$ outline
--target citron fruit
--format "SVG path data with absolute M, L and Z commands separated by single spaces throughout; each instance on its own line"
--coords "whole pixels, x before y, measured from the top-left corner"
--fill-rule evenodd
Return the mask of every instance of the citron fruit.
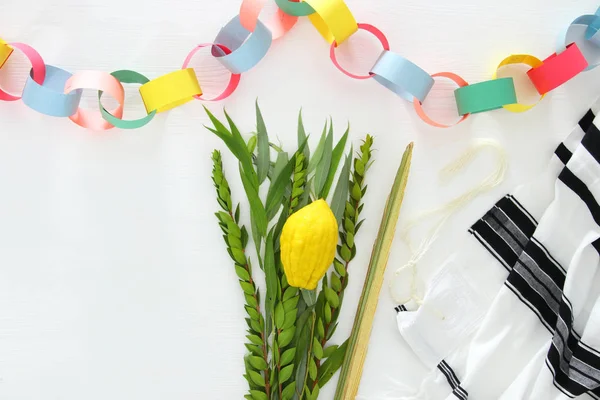
M 336 219 L 328 204 L 322 198 L 304 207 L 290 216 L 284 225 L 280 239 L 281 251 L 281 259 L 288 283 L 292 286 L 312 290 L 316 288 L 318 283 L 324 275 L 333 261 L 338 240 L 338 227 Z

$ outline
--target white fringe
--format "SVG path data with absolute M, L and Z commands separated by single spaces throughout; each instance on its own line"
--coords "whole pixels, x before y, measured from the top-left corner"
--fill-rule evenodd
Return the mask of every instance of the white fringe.
M 390 293 L 396 304 L 403 304 L 413 300 L 419 305 L 423 305 L 423 300 L 417 293 L 416 287 L 417 277 L 417 264 L 429 250 L 438 237 L 441 230 L 447 221 L 457 212 L 479 195 L 489 191 L 503 182 L 507 168 L 507 157 L 505 151 L 498 142 L 490 139 L 476 139 L 465 153 L 440 171 L 440 179 L 444 183 L 453 178 L 468 165 L 480 153 L 487 148 L 493 150 L 497 157 L 496 169 L 476 186 L 462 195 L 441 206 L 421 213 L 407 223 L 401 233 L 401 237 L 408 245 L 412 255 L 406 264 L 396 270 L 394 278 L 389 285 Z M 438 214 L 442 217 L 432 228 L 416 249 L 410 241 L 409 234 L 412 228 L 424 220 Z M 396 287 L 399 275 L 406 269 L 411 269 L 411 281 L 409 297 L 402 298 L 397 295 Z

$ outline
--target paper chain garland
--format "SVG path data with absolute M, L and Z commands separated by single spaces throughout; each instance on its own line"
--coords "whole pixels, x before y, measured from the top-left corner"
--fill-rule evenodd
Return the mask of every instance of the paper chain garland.
M 537 104 L 518 104 L 513 78 L 497 78 L 497 72 L 501 67 L 513 64 L 524 64 L 532 68 L 526 73 L 540 95 L 539 102 L 550 92 L 585 71 L 591 70 L 600 64 L 600 8 L 592 15 L 583 15 L 575 19 L 559 39 L 557 51 L 543 61 L 531 55 L 511 55 L 500 63 L 491 80 L 471 85 L 453 72 L 440 72 L 431 75 L 404 57 L 391 51 L 388 40 L 380 30 L 370 24 L 358 23 L 343 0 L 275 0 L 279 8 L 273 19 L 266 23 L 258 20 L 266 0 L 243 0 L 239 14 L 225 25 L 212 43 L 199 44 L 189 53 L 180 69 L 152 80 L 134 71 L 124 70 L 108 73 L 97 71 L 84 71 L 72 74 L 60 68 L 46 64 L 36 50 L 24 43 L 7 43 L 0 38 L 0 70 L 15 49 L 23 53 L 29 60 L 32 67 L 21 96 L 9 94 L 0 88 L 0 101 L 15 101 L 21 99 L 28 107 L 42 114 L 58 117 L 67 117 L 80 126 L 95 130 L 103 130 L 115 127 L 126 129 L 139 128 L 149 123 L 157 113 L 164 112 L 193 100 L 218 101 L 229 97 L 239 85 L 241 74 L 251 69 L 264 57 L 273 41 L 285 35 L 295 24 L 299 16 L 307 16 L 318 31 L 330 44 L 330 59 L 341 72 L 354 79 L 373 79 L 402 98 L 412 103 L 419 117 L 426 123 L 435 127 L 446 128 L 460 123 L 472 114 L 504 108 L 515 113 L 525 112 Z M 359 30 L 364 30 L 374 35 L 381 43 L 384 50 L 368 74 L 358 75 L 348 72 L 337 61 L 335 49 Z M 213 99 L 205 99 L 194 70 L 188 67 L 196 51 L 209 46 L 212 53 L 231 73 L 230 81 L 222 93 Z M 455 97 L 460 119 L 452 125 L 438 123 L 425 113 L 422 104 L 431 90 L 436 77 L 447 78 L 456 83 Z M 123 120 L 124 92 L 123 84 L 141 84 L 139 91 L 148 115 L 138 120 Z M 99 111 L 86 110 L 79 107 L 82 89 L 98 89 Z M 120 103 L 115 109 L 105 110 L 100 100 L 105 91 Z

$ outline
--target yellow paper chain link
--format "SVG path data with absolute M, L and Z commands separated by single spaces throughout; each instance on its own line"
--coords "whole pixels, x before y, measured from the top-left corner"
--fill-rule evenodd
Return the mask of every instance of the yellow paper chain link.
M 202 95 L 202 91 L 193 68 L 186 68 L 169 73 L 153 80 L 141 86 L 139 91 L 144 103 L 146 110 L 149 114 L 154 111 L 160 113 L 184 104 L 192 100 L 196 96 Z
M 534 56 L 525 54 L 521 54 L 517 55 L 512 55 L 508 57 L 501 61 L 493 75 L 493 79 L 496 79 L 499 69 L 505 66 L 509 65 L 520 64 L 524 64 L 529 66 L 535 68 L 543 64 L 541 60 Z M 514 104 L 504 105 L 503 108 L 511 112 L 516 113 L 520 113 L 525 112 L 531 109 L 537 105 L 545 96 L 544 93 L 535 103 L 531 104 Z
M 8 45 L 5 41 L 0 38 L 0 68 L 3 66 L 13 52 L 13 48 Z
M 358 30 L 358 24 L 350 10 L 343 0 L 304 0 L 316 11 L 309 18 L 313 25 L 326 40 L 331 44 L 334 40 L 338 45 L 342 43 Z

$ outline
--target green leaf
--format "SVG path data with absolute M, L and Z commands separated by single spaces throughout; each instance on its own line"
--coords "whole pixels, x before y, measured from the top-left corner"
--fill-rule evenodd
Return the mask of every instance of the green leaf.
M 251 319 L 250 324 L 252 329 L 256 332 L 260 332 L 262 331 L 262 327 L 259 321 L 255 319 Z
M 345 219 L 344 222 L 344 229 L 348 232 L 355 233 L 355 227 L 353 221 L 350 219 Z
M 234 259 L 237 263 L 241 265 L 245 265 L 246 263 L 246 259 L 244 251 L 240 249 L 236 248 L 231 248 L 231 251 L 233 255 Z
M 357 202 L 361 200 L 362 196 L 362 192 L 360 187 L 358 183 L 356 182 L 355 182 L 351 190 L 351 196 L 353 200 L 357 201 Z
M 273 170 L 273 173 L 271 178 L 274 182 L 280 174 L 283 169 L 287 164 L 289 160 L 289 158 L 288 153 L 284 152 L 278 152 L 277 156 Z
M 324 290 L 327 301 L 332 308 L 338 308 L 339 306 L 339 298 L 336 292 L 330 288 L 325 286 Z
M 257 310 L 249 306 L 246 306 L 245 308 L 248 315 L 254 320 L 259 321 L 260 317 L 260 315 L 257 311 Z
M 335 323 L 332 328 L 330 327 L 329 331 L 328 331 L 326 339 L 329 340 L 332 338 L 338 326 L 338 323 Z
M 323 149 L 323 154 L 316 168 L 314 182 L 314 192 L 317 198 L 323 198 L 323 189 L 327 180 L 331 166 L 332 157 L 333 139 L 333 124 L 334 123 L 330 122 L 329 132 L 326 137 L 325 143 Z
M 284 309 L 286 313 L 291 311 L 296 310 L 300 297 L 298 296 L 287 300 L 283 302 Z
M 307 400 L 317 400 L 319 395 L 321 383 L 319 381 L 319 384 L 315 385 L 309 399 Z
M 268 366 L 265 360 L 261 357 L 253 356 L 249 356 L 248 359 L 249 363 L 258 371 L 262 371 L 267 369 L 269 367 Z
M 245 226 L 243 226 L 241 230 L 241 238 L 242 248 L 244 248 L 247 246 L 248 240 L 248 234 L 247 230 Z M 238 205 L 237 212 L 239 212 L 239 207 Z M 239 216 L 235 218 L 239 219 Z
M 242 163 L 244 172 L 251 171 L 247 173 L 251 176 L 250 181 L 257 187 L 258 182 L 253 169 L 251 158 L 250 160 L 250 165 L 244 154 L 248 151 L 245 142 L 242 147 L 223 126 L 225 132 L 205 126 L 206 129 L 212 132 L 220 138 L 229 149 L 234 156 Z
M 262 348 L 259 346 L 246 343 L 245 346 L 251 354 L 262 357 L 263 353 Z
M 252 381 L 253 382 L 260 387 L 265 387 L 265 382 L 264 378 L 261 374 L 257 372 L 252 370 L 248 370 L 248 373 Z
M 247 143 L 247 147 L 249 152 L 252 154 L 256 148 L 257 144 L 257 137 L 256 135 L 252 135 L 249 139 Z
M 313 353 L 318 360 L 320 360 L 322 359 L 324 355 L 323 353 L 323 349 L 319 340 L 315 337 L 313 340 Z
M 342 220 L 348 196 L 350 173 L 352 157 L 352 148 L 346 159 L 341 171 L 331 202 L 331 209 L 336 218 L 338 225 L 341 225 Z
M 282 147 L 281 148 L 281 144 L 279 145 L 273 144 L 275 143 L 270 142 L 269 145 L 270 147 L 278 153 L 282 152 L 284 151 Z
M 359 221 L 355 228 L 355 230 L 357 233 L 364 222 L 366 220 L 362 219 L 364 220 Z
M 243 281 L 249 281 L 250 277 L 250 276 L 247 270 L 243 267 L 239 265 L 235 265 L 235 270 L 238 277 Z
M 308 400 L 315 400 L 311 398 L 313 397 L 312 396 L 310 390 L 306 384 L 304 387 L 303 393 L 305 394 L 305 399 Z
M 332 152 L 331 165 L 328 176 L 322 191 L 321 197 L 325 199 L 327 198 L 332 185 L 334 180 L 335 174 L 337 170 L 345 149 L 346 144 L 349 133 L 349 125 L 347 129 L 342 138 L 338 142 Z M 352 155 L 352 152 L 348 153 Z
M 318 372 L 318 380 L 321 387 L 325 386 L 325 385 L 337 371 L 341 366 L 344 360 L 348 343 L 346 340 L 340 347 L 335 349 L 333 352 L 321 366 Z
M 287 288 L 283 296 L 283 301 L 285 301 L 297 295 L 298 293 L 298 289 L 294 287 L 291 286 Z
M 345 217 L 354 219 L 356 212 L 354 208 L 350 202 L 346 202 L 345 213 Z
M 250 387 L 252 388 L 256 387 L 256 383 L 255 385 L 248 374 L 244 374 L 243 376 L 248 382 Z M 247 396 L 243 396 L 246 398 L 247 398 Z
M 307 143 L 307 136 L 304 128 L 302 116 L 302 110 L 300 110 L 298 118 L 298 148 L 301 148 L 302 143 Z M 310 150 L 308 145 L 306 145 L 303 150 L 303 153 L 307 162 L 310 160 Z
M 325 336 L 325 332 L 324 328 L 323 321 L 320 317 L 317 323 L 317 330 L 318 336 L 319 338 L 323 338 Z M 327 323 L 329 323 L 331 319 L 331 311 L 330 307 L 326 304 L 324 305 L 324 309 L 325 319 Z M 329 312 L 329 318 L 326 317 Z
M 324 358 L 328 358 L 332 356 L 339 346 L 337 345 L 332 345 L 324 349 L 323 359 Z
M 247 304 L 252 307 L 256 308 L 258 305 L 257 299 L 252 295 L 249 295 L 245 294 L 245 299 Z
M 241 230 L 240 232 L 240 237 L 236 236 L 236 234 L 232 233 L 229 234 L 227 238 L 230 247 L 242 250 L 243 248 L 241 240 Z
M 327 120 L 320 139 L 320 140 L 311 159 L 310 158 L 307 170 L 307 175 L 314 171 L 321 159 L 323 155 L 324 148 L 326 139 L 327 127 Z
M 282 331 L 278 338 L 278 343 L 280 348 L 283 348 L 290 344 L 293 338 L 294 338 L 295 328 L 289 328 L 287 329 Z
M 230 216 L 226 222 L 228 231 L 230 236 L 236 236 L 241 237 L 241 231 L 238 225 L 234 221 Z
M 360 176 L 364 176 L 365 172 L 365 166 L 364 162 L 360 159 L 356 159 L 354 165 L 355 172 Z
M 248 149 L 246 144 L 237 127 L 226 111 L 223 112 L 228 122 L 233 138 L 237 141 L 243 150 L 244 148 L 243 160 L 239 160 L 244 164 L 244 171 L 257 188 L 259 187 L 257 176 L 252 163 L 252 155 Z
M 351 251 L 347 245 L 345 244 L 343 244 L 340 251 L 340 254 L 344 261 L 348 262 L 352 259 L 352 255 Z
M 315 360 L 311 358 L 309 361 L 309 369 L 308 369 L 311 380 L 316 380 L 317 376 L 317 368 Z
M 313 314 L 312 310 L 308 309 L 308 310 L 303 311 L 297 319 L 296 324 L 297 329 L 295 337 L 296 349 L 296 359 L 295 363 L 298 364 L 304 352 L 305 353 L 311 338 L 308 336 L 311 334 L 312 326 Z
M 307 205 L 311 202 L 310 195 L 310 191 L 311 190 L 305 190 L 301 197 L 300 196 L 298 204 L 295 208 L 299 209 Z M 312 184 L 312 182 L 308 182 L 305 187 L 308 189 Z
M 283 306 L 283 305 L 280 301 L 276 306 L 274 315 L 275 319 L 275 325 L 278 329 L 282 329 L 283 326 L 285 321 L 285 312 Z
M 287 329 L 295 325 L 297 314 L 297 308 L 285 313 L 285 321 L 281 329 Z
M 291 383 L 287 384 L 282 392 L 282 400 L 289 400 L 293 398 L 295 391 L 296 383 L 297 382 L 293 381 Z
M 297 331 L 298 333 L 295 339 L 296 347 L 295 365 L 297 366 L 296 375 L 296 386 L 299 394 L 304 388 L 307 376 L 308 360 L 308 349 L 312 339 L 315 322 L 315 312 L 311 309 L 306 309 L 300 316 L 297 321 Z
M 342 284 L 340 278 L 336 275 L 338 274 L 331 274 L 330 282 L 331 286 L 332 289 L 337 292 L 341 292 L 342 288 Z
M 259 261 L 259 265 L 261 269 L 264 269 L 263 263 L 260 255 L 261 253 L 261 248 L 262 240 L 263 236 L 259 233 L 259 230 L 256 222 L 254 218 L 251 217 L 251 227 L 252 235 L 255 246 L 257 256 Z
M 291 377 L 293 372 L 294 366 L 295 365 L 288 365 L 281 370 L 279 377 L 279 383 L 282 384 L 289 380 Z
M 257 188 L 249 181 L 247 176 L 243 172 L 240 165 L 240 176 L 250 205 L 252 222 L 256 225 L 257 233 L 262 237 L 266 236 L 267 224 L 267 217 L 265 209 L 260 199 Z M 253 239 L 257 240 L 256 235 Z
M 265 277 L 267 292 L 265 302 L 266 309 L 274 313 L 275 311 L 275 303 L 277 298 L 278 286 L 278 278 L 274 256 L 273 245 L 273 239 L 272 232 L 268 234 L 265 244 L 265 257 L 264 261 L 265 269 Z
M 349 248 L 353 248 L 355 243 L 355 238 L 353 233 L 349 232 L 347 232 L 346 235 L 346 243 Z
M 296 352 L 296 348 L 290 348 L 283 353 L 280 359 L 280 366 L 284 366 L 290 363 L 294 360 Z
M 331 307 L 329 307 L 329 304 L 325 304 L 323 307 L 323 313 L 325 318 L 325 322 L 330 323 L 331 321 Z
M 279 348 L 278 344 L 276 340 L 273 340 L 272 345 L 272 349 L 273 357 L 276 364 L 278 362 L 279 352 Z
M 273 231 L 274 233 L 274 238 L 276 238 L 276 240 L 274 244 L 275 252 L 279 251 L 280 247 L 280 238 L 283 227 L 288 217 L 288 206 L 286 202 L 282 211 L 279 216 L 278 220 Z
M 292 192 L 292 196 L 293 198 L 297 198 L 303 194 L 304 192 L 304 188 L 302 187 L 296 187 L 298 188 L 294 188 Z
M 301 289 L 301 291 L 303 298 L 305 302 L 308 306 L 313 306 L 316 302 L 317 297 L 316 290 L 313 290 Z
M 336 272 L 342 277 L 343 277 L 346 275 L 346 271 L 345 267 L 343 263 L 337 259 L 334 259 L 334 267 Z
M 257 162 L 257 171 L 259 186 L 266 179 L 270 166 L 270 151 L 268 135 L 264 121 L 257 100 L 255 106 L 256 107 L 257 135 L 258 146 L 256 164 Z
M 230 130 L 234 139 L 241 143 L 241 142 L 245 143 L 245 142 L 240 132 L 235 124 L 226 111 L 224 109 L 224 114 L 227 120 L 230 127 Z M 251 160 L 251 155 L 249 151 L 248 150 L 247 155 Z
M 269 400 L 266 394 L 263 392 L 256 390 L 251 390 L 250 393 L 252 397 L 253 400 Z
M 215 215 L 221 223 L 227 226 L 231 218 L 228 213 L 227 213 L 223 211 L 218 211 L 220 212 L 216 212 Z
M 242 287 L 243 292 L 250 295 L 254 294 L 254 286 L 251 284 L 247 282 L 241 281 L 239 281 L 241 287 Z
M 225 112 L 225 114 L 232 130 L 231 132 L 204 106 L 205 111 L 213 124 L 214 129 L 206 127 L 211 131 L 217 135 L 226 145 L 234 155 L 239 160 L 243 167 L 244 172 L 246 173 L 249 180 L 256 187 L 258 187 L 258 180 L 253 167 L 251 154 L 247 147 L 247 145 L 233 122 Z
M 264 344 L 262 339 L 257 335 L 247 335 L 246 338 L 252 343 L 256 345 L 261 346 Z
M 275 387 L 276 379 L 276 375 L 275 373 L 271 373 L 270 376 L 270 385 L 271 387 Z M 276 391 L 272 391 L 272 395 L 274 396 L 275 392 Z M 272 400 L 276 399 L 273 397 L 271 397 Z
M 271 184 L 267 195 L 266 206 L 267 214 L 272 215 L 277 212 L 281 205 L 283 200 L 286 189 L 291 185 L 291 178 L 295 165 L 295 157 L 292 157 L 281 171 L 275 180 Z

